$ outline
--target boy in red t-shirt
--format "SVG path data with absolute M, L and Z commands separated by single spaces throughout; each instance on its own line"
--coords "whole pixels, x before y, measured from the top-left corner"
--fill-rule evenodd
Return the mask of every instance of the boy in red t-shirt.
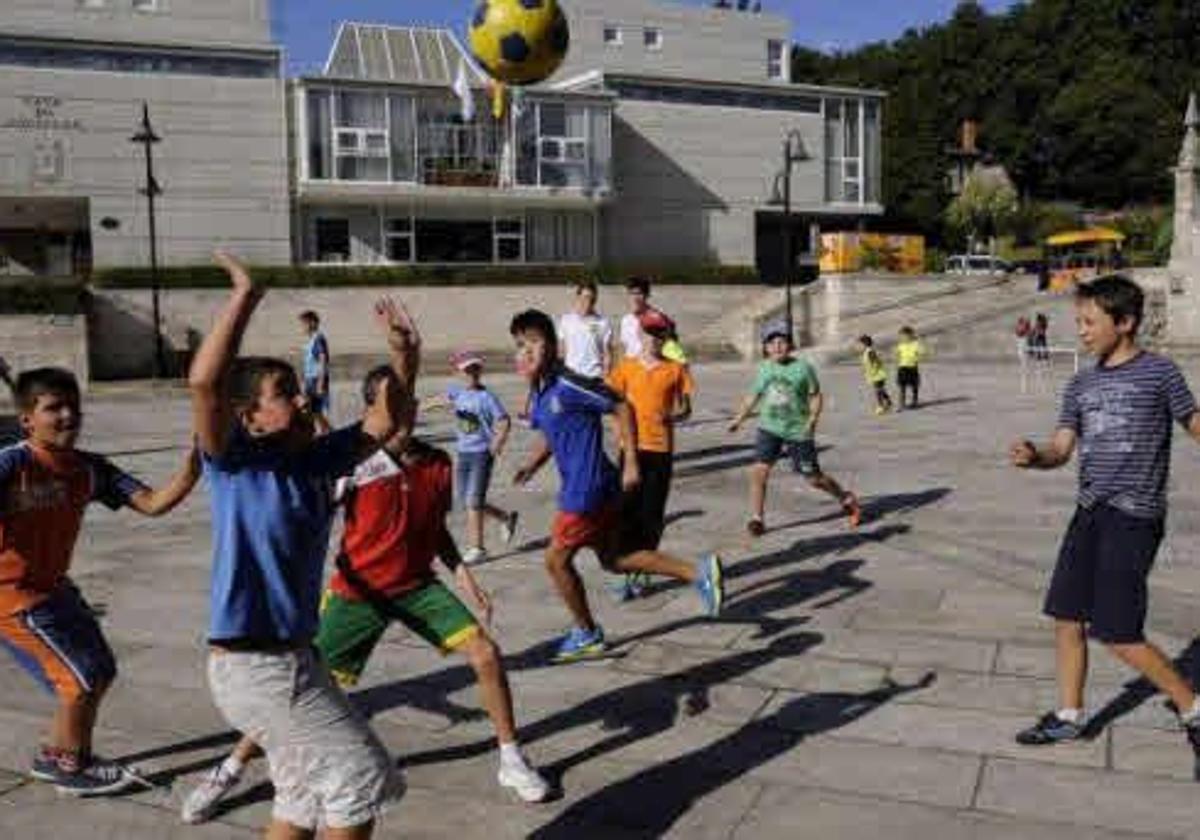
M 115 510 L 126 506 L 146 516 L 161 516 L 183 501 L 199 476 L 199 461 L 193 450 L 177 475 L 161 490 L 152 490 L 99 456 L 75 448 L 82 422 L 80 390 L 75 375 L 64 369 L 44 368 L 23 372 L 12 386 L 24 441 L 0 450 L 0 646 L 8 650 L 20 665 L 58 698 L 49 736 L 34 761 L 30 775 L 71 795 L 92 796 L 114 793 L 139 782 L 135 775 L 118 763 L 97 758 L 92 752 L 92 737 L 101 700 L 116 675 L 115 658 L 92 611 L 67 574 L 86 508 L 95 501 Z
M 459 598 L 437 578 L 432 565 L 437 558 L 452 572 L 459 587 L 488 623 L 490 619 L 491 602 L 463 561 L 445 521 L 452 507 L 452 462 L 447 453 L 414 437 L 417 403 L 408 387 L 405 410 L 397 430 L 380 451 L 360 464 L 353 476 L 339 482 L 338 494 L 344 509 L 344 531 L 336 563 L 337 569 L 325 594 L 315 646 L 343 689 L 356 685 L 373 650 L 392 621 L 398 621 L 444 653 L 463 652 L 477 675 L 482 702 L 495 728 L 500 750 L 498 781 L 528 802 L 543 802 L 551 792 L 547 783 L 526 761 L 518 746 L 511 693 L 499 648 Z M 254 743 L 244 737 L 226 761 L 212 770 L 185 801 L 182 818 L 194 824 L 211 818 L 219 801 L 238 782 L 244 763 L 259 753 Z M 362 386 L 366 405 L 373 404 L 382 381 L 393 374 L 390 365 L 371 370 Z

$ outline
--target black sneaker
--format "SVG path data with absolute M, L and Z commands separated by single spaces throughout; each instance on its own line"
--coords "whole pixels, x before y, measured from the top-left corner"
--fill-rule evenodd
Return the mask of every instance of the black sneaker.
M 1083 734 L 1083 728 L 1081 724 L 1068 721 L 1059 718 L 1056 712 L 1048 712 L 1040 718 L 1035 725 L 1020 732 L 1016 735 L 1016 743 L 1024 745 L 1043 745 L 1078 739 Z
M 124 791 L 136 786 L 144 784 L 138 776 L 123 765 L 116 762 L 93 758 L 89 764 L 74 772 L 59 771 L 58 776 L 51 781 L 60 793 L 83 797 L 108 795 Z

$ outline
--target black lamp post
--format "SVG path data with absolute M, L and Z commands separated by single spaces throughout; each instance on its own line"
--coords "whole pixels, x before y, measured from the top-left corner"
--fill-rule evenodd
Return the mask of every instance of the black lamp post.
M 145 187 L 138 191 L 148 199 L 149 237 L 153 319 L 153 325 L 155 341 L 155 369 L 156 377 L 161 378 L 165 376 L 166 370 L 160 312 L 159 277 L 156 224 L 156 197 L 162 194 L 162 190 L 154 175 L 153 146 L 162 140 L 154 131 L 150 123 L 148 104 L 144 102 L 142 120 L 140 131 L 130 138 L 131 142 L 142 145 L 144 150 L 146 173 Z
M 786 325 L 789 338 L 794 344 L 795 340 L 792 291 L 795 265 L 793 250 L 793 240 L 791 202 L 791 184 L 792 168 L 795 163 L 810 160 L 811 156 L 808 152 L 801 134 L 793 128 L 786 134 L 783 145 L 783 167 L 776 176 L 769 204 L 783 207 L 783 232 L 782 236 L 786 303 Z

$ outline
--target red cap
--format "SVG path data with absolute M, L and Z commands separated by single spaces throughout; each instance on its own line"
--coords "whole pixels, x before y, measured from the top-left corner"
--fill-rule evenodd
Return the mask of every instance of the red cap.
M 675 324 L 667 315 L 655 309 L 646 309 L 639 317 L 639 324 L 642 329 L 649 334 L 666 337 L 675 330 Z
M 460 371 L 464 371 L 473 366 L 482 366 L 484 361 L 483 357 L 480 353 L 470 350 L 461 350 L 452 355 L 450 361 L 453 366 Z

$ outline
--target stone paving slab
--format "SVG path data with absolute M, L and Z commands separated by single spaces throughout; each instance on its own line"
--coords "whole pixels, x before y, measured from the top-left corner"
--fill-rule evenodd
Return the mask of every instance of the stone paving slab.
M 1073 503 L 1073 474 L 1020 474 L 1004 464 L 1009 437 L 1047 434 L 1058 411 L 1050 394 L 1021 395 L 1009 365 L 929 365 L 927 409 L 884 418 L 873 417 L 856 366 L 821 371 L 829 406 L 818 437 L 824 468 L 863 496 L 868 520 L 849 532 L 834 503 L 782 468 L 772 478 L 767 535 L 754 541 L 745 532 L 746 467 L 753 434 L 728 435 L 723 429 L 751 373 L 744 366 L 700 365 L 697 415 L 682 430 L 665 549 L 686 558 L 717 548 L 727 560 L 728 610 L 718 622 L 705 621 L 689 588 L 657 583 L 646 599 L 618 606 L 604 589 L 611 580 L 589 556 L 579 563 L 595 612 L 616 648 L 612 659 L 569 666 L 548 665 L 548 642 L 568 624 L 539 556 L 553 511 L 554 477 L 548 472 L 519 492 L 505 482 L 532 440 L 521 427 L 497 473 L 494 500 L 522 512 L 523 530 L 511 548 L 492 540 L 493 557 L 475 572 L 497 604 L 492 631 L 505 652 L 525 749 L 562 786 L 563 798 L 531 809 L 495 785 L 495 746 L 469 668 L 399 628 L 388 631 L 355 694 L 406 775 L 408 792 L 381 824 L 378 836 L 432 838 L 680 838 L 937 837 L 1000 840 L 1054 834 L 1068 840 L 1197 837 L 1190 754 L 1164 705 L 1100 648 L 1094 648 L 1087 703 L 1106 723 L 1091 740 L 1041 751 L 1019 748 L 1012 735 L 1055 702 L 1052 627 L 1039 613 L 1042 593 Z M 96 743 L 103 753 L 133 760 L 163 787 L 100 803 L 67 801 L 23 776 L 52 708 L 46 696 L 6 658 L 0 658 L 0 837 L 254 837 L 269 818 L 271 792 L 262 763 L 254 765 L 213 826 L 184 829 L 175 817 L 184 793 L 235 739 L 212 706 L 204 676 L 209 550 L 207 498 L 198 492 L 170 517 L 152 521 L 96 509 L 84 525 L 73 576 L 97 608 L 122 672 L 101 713 Z M 178 392 L 99 388 L 89 396 L 86 444 L 153 482 L 172 472 L 189 437 L 187 404 Z M 1200 461 L 1193 445 L 1178 440 L 1167 538 L 1152 580 L 1151 636 L 1176 655 L 1196 636 L 1200 559 L 1191 548 L 1200 532 Z M 520 404 L 520 384 L 501 375 L 492 384 L 511 408 Z M 421 428 L 434 441 L 451 440 L 444 415 Z M 447 381 L 433 377 L 420 387 L 431 394 Z M 352 405 L 342 401 L 339 420 L 352 420 Z

